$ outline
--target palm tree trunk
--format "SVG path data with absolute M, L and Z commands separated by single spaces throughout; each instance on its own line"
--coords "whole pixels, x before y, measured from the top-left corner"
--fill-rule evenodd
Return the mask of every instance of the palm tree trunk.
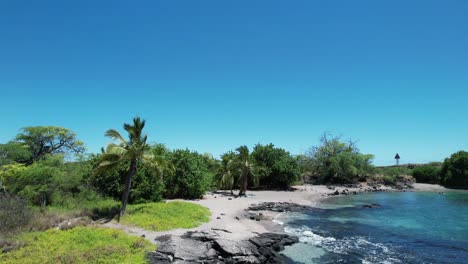
M 132 159 L 129 170 L 126 177 L 125 189 L 122 198 L 122 206 L 119 214 L 118 221 L 119 222 L 120 222 L 120 218 L 125 212 L 128 201 L 130 191 L 131 187 L 131 182 L 132 178 L 136 171 L 136 161 Z
M 243 176 L 242 179 L 242 184 L 241 189 L 238 196 L 245 195 L 246 195 L 247 185 L 248 181 L 247 176 Z

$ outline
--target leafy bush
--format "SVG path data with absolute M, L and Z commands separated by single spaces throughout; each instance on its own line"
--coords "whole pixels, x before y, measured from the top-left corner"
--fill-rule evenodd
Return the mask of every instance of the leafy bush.
M 300 169 L 296 158 L 291 155 L 290 153 L 283 149 L 279 148 L 275 148 L 273 144 L 265 145 L 257 144 L 254 148 L 252 155 L 258 166 L 262 168 L 260 175 L 260 184 L 262 185 L 271 186 L 275 188 L 279 188 L 286 189 L 299 179 L 300 175 Z
M 385 176 L 389 176 L 394 177 L 410 175 L 412 174 L 412 169 L 405 167 L 399 167 L 391 166 L 389 167 L 381 167 L 376 169 L 376 174 L 379 174 Z
M 341 142 L 339 137 L 330 137 L 326 134 L 321 137 L 321 145 L 313 147 L 301 161 L 306 171 L 311 174 L 315 179 L 316 183 L 349 183 L 364 179 L 374 173 L 375 168 L 371 163 L 374 155 L 364 154 L 360 153 L 354 142 Z
M 170 160 L 174 170 L 169 174 L 164 176 L 164 182 L 167 187 L 165 194 L 165 197 L 170 198 L 200 199 L 212 184 L 214 173 L 209 170 L 205 157 L 196 152 L 194 152 L 187 150 L 175 150 L 170 156 Z
M 432 165 L 424 165 L 426 166 L 422 166 L 414 168 L 412 172 L 412 176 L 415 178 L 418 183 L 427 183 L 436 184 L 440 183 L 440 169 L 438 166 Z
M 382 180 L 385 185 L 395 185 L 397 181 L 397 177 L 395 176 L 390 176 L 386 175 L 388 176 L 383 176 Z
M 53 192 L 59 190 L 61 186 L 60 183 L 66 182 L 63 170 L 63 156 L 59 155 L 54 156 L 50 156 L 29 166 L 20 167 L 19 165 L 11 164 L 5 170 L 5 166 L 1 167 L 4 169 L 5 188 L 11 193 L 19 195 L 33 205 L 40 205 L 44 206 L 52 203 L 52 196 Z
M 33 213 L 23 200 L 19 197 L 2 192 L 0 192 L 0 234 L 8 235 L 13 234 L 28 225 Z
M 25 163 L 29 161 L 32 157 L 32 155 L 27 145 L 26 145 L 22 143 L 12 141 L 5 144 L 0 144 L 0 165 L 10 164 L 15 163 Z
M 17 239 L 23 242 L 25 246 L 7 253 L 0 254 L 0 262 L 6 264 L 21 263 L 25 264 L 46 263 L 146 263 L 145 258 L 146 253 L 156 248 L 149 242 L 142 238 L 126 235 L 123 231 L 104 228 L 90 227 L 78 227 L 70 230 L 64 231 L 52 229 L 42 232 L 34 232 L 22 234 Z
M 441 183 L 449 187 L 464 188 L 468 188 L 468 152 L 463 151 L 459 151 L 459 152 L 452 154 L 450 158 L 445 159 L 441 171 Z
M 131 203 L 152 202 L 156 202 L 162 200 L 162 195 L 164 191 L 164 184 L 159 174 L 154 169 L 143 163 L 139 162 L 137 165 L 137 171 L 133 177 L 132 184 L 132 188 L 130 193 L 129 200 Z M 115 199 L 120 200 L 123 192 L 125 177 L 129 166 L 128 162 L 123 162 L 116 167 L 93 176 L 90 180 L 91 185 L 101 194 Z M 94 157 L 97 166 L 98 157 Z
M 196 227 L 205 222 L 208 222 L 210 218 L 210 212 L 207 208 L 194 204 L 186 202 L 170 202 L 168 203 L 152 203 L 135 205 L 131 205 L 128 209 L 127 213 L 120 219 L 122 223 L 134 225 L 148 230 L 161 231 L 179 228 L 191 228 Z

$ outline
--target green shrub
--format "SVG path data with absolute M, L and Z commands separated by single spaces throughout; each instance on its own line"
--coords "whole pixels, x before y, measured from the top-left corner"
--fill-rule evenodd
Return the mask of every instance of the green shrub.
M 459 152 L 452 154 L 450 158 L 445 159 L 441 171 L 441 183 L 449 187 L 464 188 L 468 188 L 468 152 L 463 151 L 459 151 Z
M 395 185 L 397 181 L 397 177 L 393 176 L 383 176 L 382 180 L 385 185 Z
M 291 155 L 290 153 L 283 149 L 279 148 L 275 148 L 273 144 L 264 145 L 258 144 L 253 149 L 252 155 L 257 165 L 262 169 L 260 173 L 260 185 L 286 189 L 299 179 L 300 175 L 300 169 L 296 158 Z
M 321 145 L 313 147 L 306 156 L 301 158 L 301 163 L 304 170 L 314 178 L 315 183 L 349 183 L 364 179 L 373 174 L 375 170 L 374 166 L 372 165 L 373 155 L 360 153 L 354 142 L 342 142 L 340 137 L 331 137 L 326 134 L 321 137 Z
M 137 165 L 137 171 L 133 177 L 132 182 L 132 186 L 129 198 L 129 202 L 133 203 L 152 202 L 161 201 L 164 190 L 164 183 L 157 171 L 141 161 Z M 93 176 L 90 180 L 91 186 L 97 190 L 101 195 L 111 197 L 117 200 L 120 200 L 123 192 L 124 186 L 125 176 L 128 170 L 129 164 L 124 162 L 114 168 Z M 95 167 L 97 164 L 98 158 L 95 157 Z
M 412 172 L 412 176 L 415 178 L 418 183 L 427 183 L 436 184 L 440 183 L 440 168 L 434 165 L 424 165 L 426 166 L 422 166 L 414 168 Z
M 201 198 L 208 189 L 212 186 L 212 182 L 215 174 L 209 170 L 205 157 L 196 152 L 194 152 L 187 150 L 175 150 L 170 156 L 171 163 L 174 169 L 172 172 L 164 177 L 164 182 L 166 187 L 165 197 L 170 198 L 197 199 Z
M 412 174 L 412 169 L 405 167 L 399 167 L 391 166 L 389 167 L 381 167 L 376 169 L 376 174 L 379 174 L 385 176 L 390 176 L 394 177 L 410 175 Z
M 0 234 L 9 235 L 13 234 L 20 230 L 24 228 L 28 225 L 33 214 L 31 210 L 26 204 L 26 202 L 19 197 L 14 195 L 10 195 L 4 192 L 0 192 Z

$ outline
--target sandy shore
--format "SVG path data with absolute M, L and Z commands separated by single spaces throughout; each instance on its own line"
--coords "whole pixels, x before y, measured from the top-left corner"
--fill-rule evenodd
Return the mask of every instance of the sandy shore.
M 286 202 L 295 203 L 303 205 L 314 206 L 321 200 L 327 198 L 328 194 L 337 190 L 340 192 L 345 189 L 344 187 L 337 187 L 333 191 L 322 185 L 306 185 L 302 186 L 296 186 L 296 191 L 248 191 L 248 197 L 236 198 L 220 193 L 212 193 L 205 195 L 203 199 L 195 201 L 187 201 L 209 208 L 212 214 L 209 222 L 191 230 L 214 232 L 220 236 L 230 240 L 237 241 L 248 239 L 260 233 L 273 232 L 282 232 L 282 227 L 272 221 L 278 213 L 266 211 L 262 212 L 265 220 L 257 221 L 249 219 L 248 214 L 245 209 L 252 205 L 267 202 Z M 130 234 L 140 236 L 144 235 L 147 240 L 156 243 L 154 238 L 167 234 L 179 236 L 188 231 L 187 229 L 180 229 L 162 232 L 155 232 L 133 227 L 124 226 L 111 222 L 104 225 L 109 227 L 121 229 Z M 446 191 L 447 189 L 439 185 L 425 184 L 414 184 L 414 191 Z M 359 192 L 369 187 L 365 184 L 360 188 L 346 188 L 351 192 L 355 191 Z M 382 190 L 392 191 L 393 189 L 389 187 L 381 187 Z

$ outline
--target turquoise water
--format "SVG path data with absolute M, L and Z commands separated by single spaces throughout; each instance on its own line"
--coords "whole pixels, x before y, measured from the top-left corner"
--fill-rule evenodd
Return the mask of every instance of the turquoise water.
M 284 223 L 285 231 L 300 237 L 300 243 L 287 248 L 284 254 L 292 259 L 291 263 L 468 263 L 468 191 L 460 191 L 443 194 L 416 192 L 392 193 L 378 193 L 329 198 L 320 204 L 318 209 L 302 214 L 295 213 L 278 216 L 277 220 Z M 380 204 L 380 208 L 364 208 L 363 205 Z

